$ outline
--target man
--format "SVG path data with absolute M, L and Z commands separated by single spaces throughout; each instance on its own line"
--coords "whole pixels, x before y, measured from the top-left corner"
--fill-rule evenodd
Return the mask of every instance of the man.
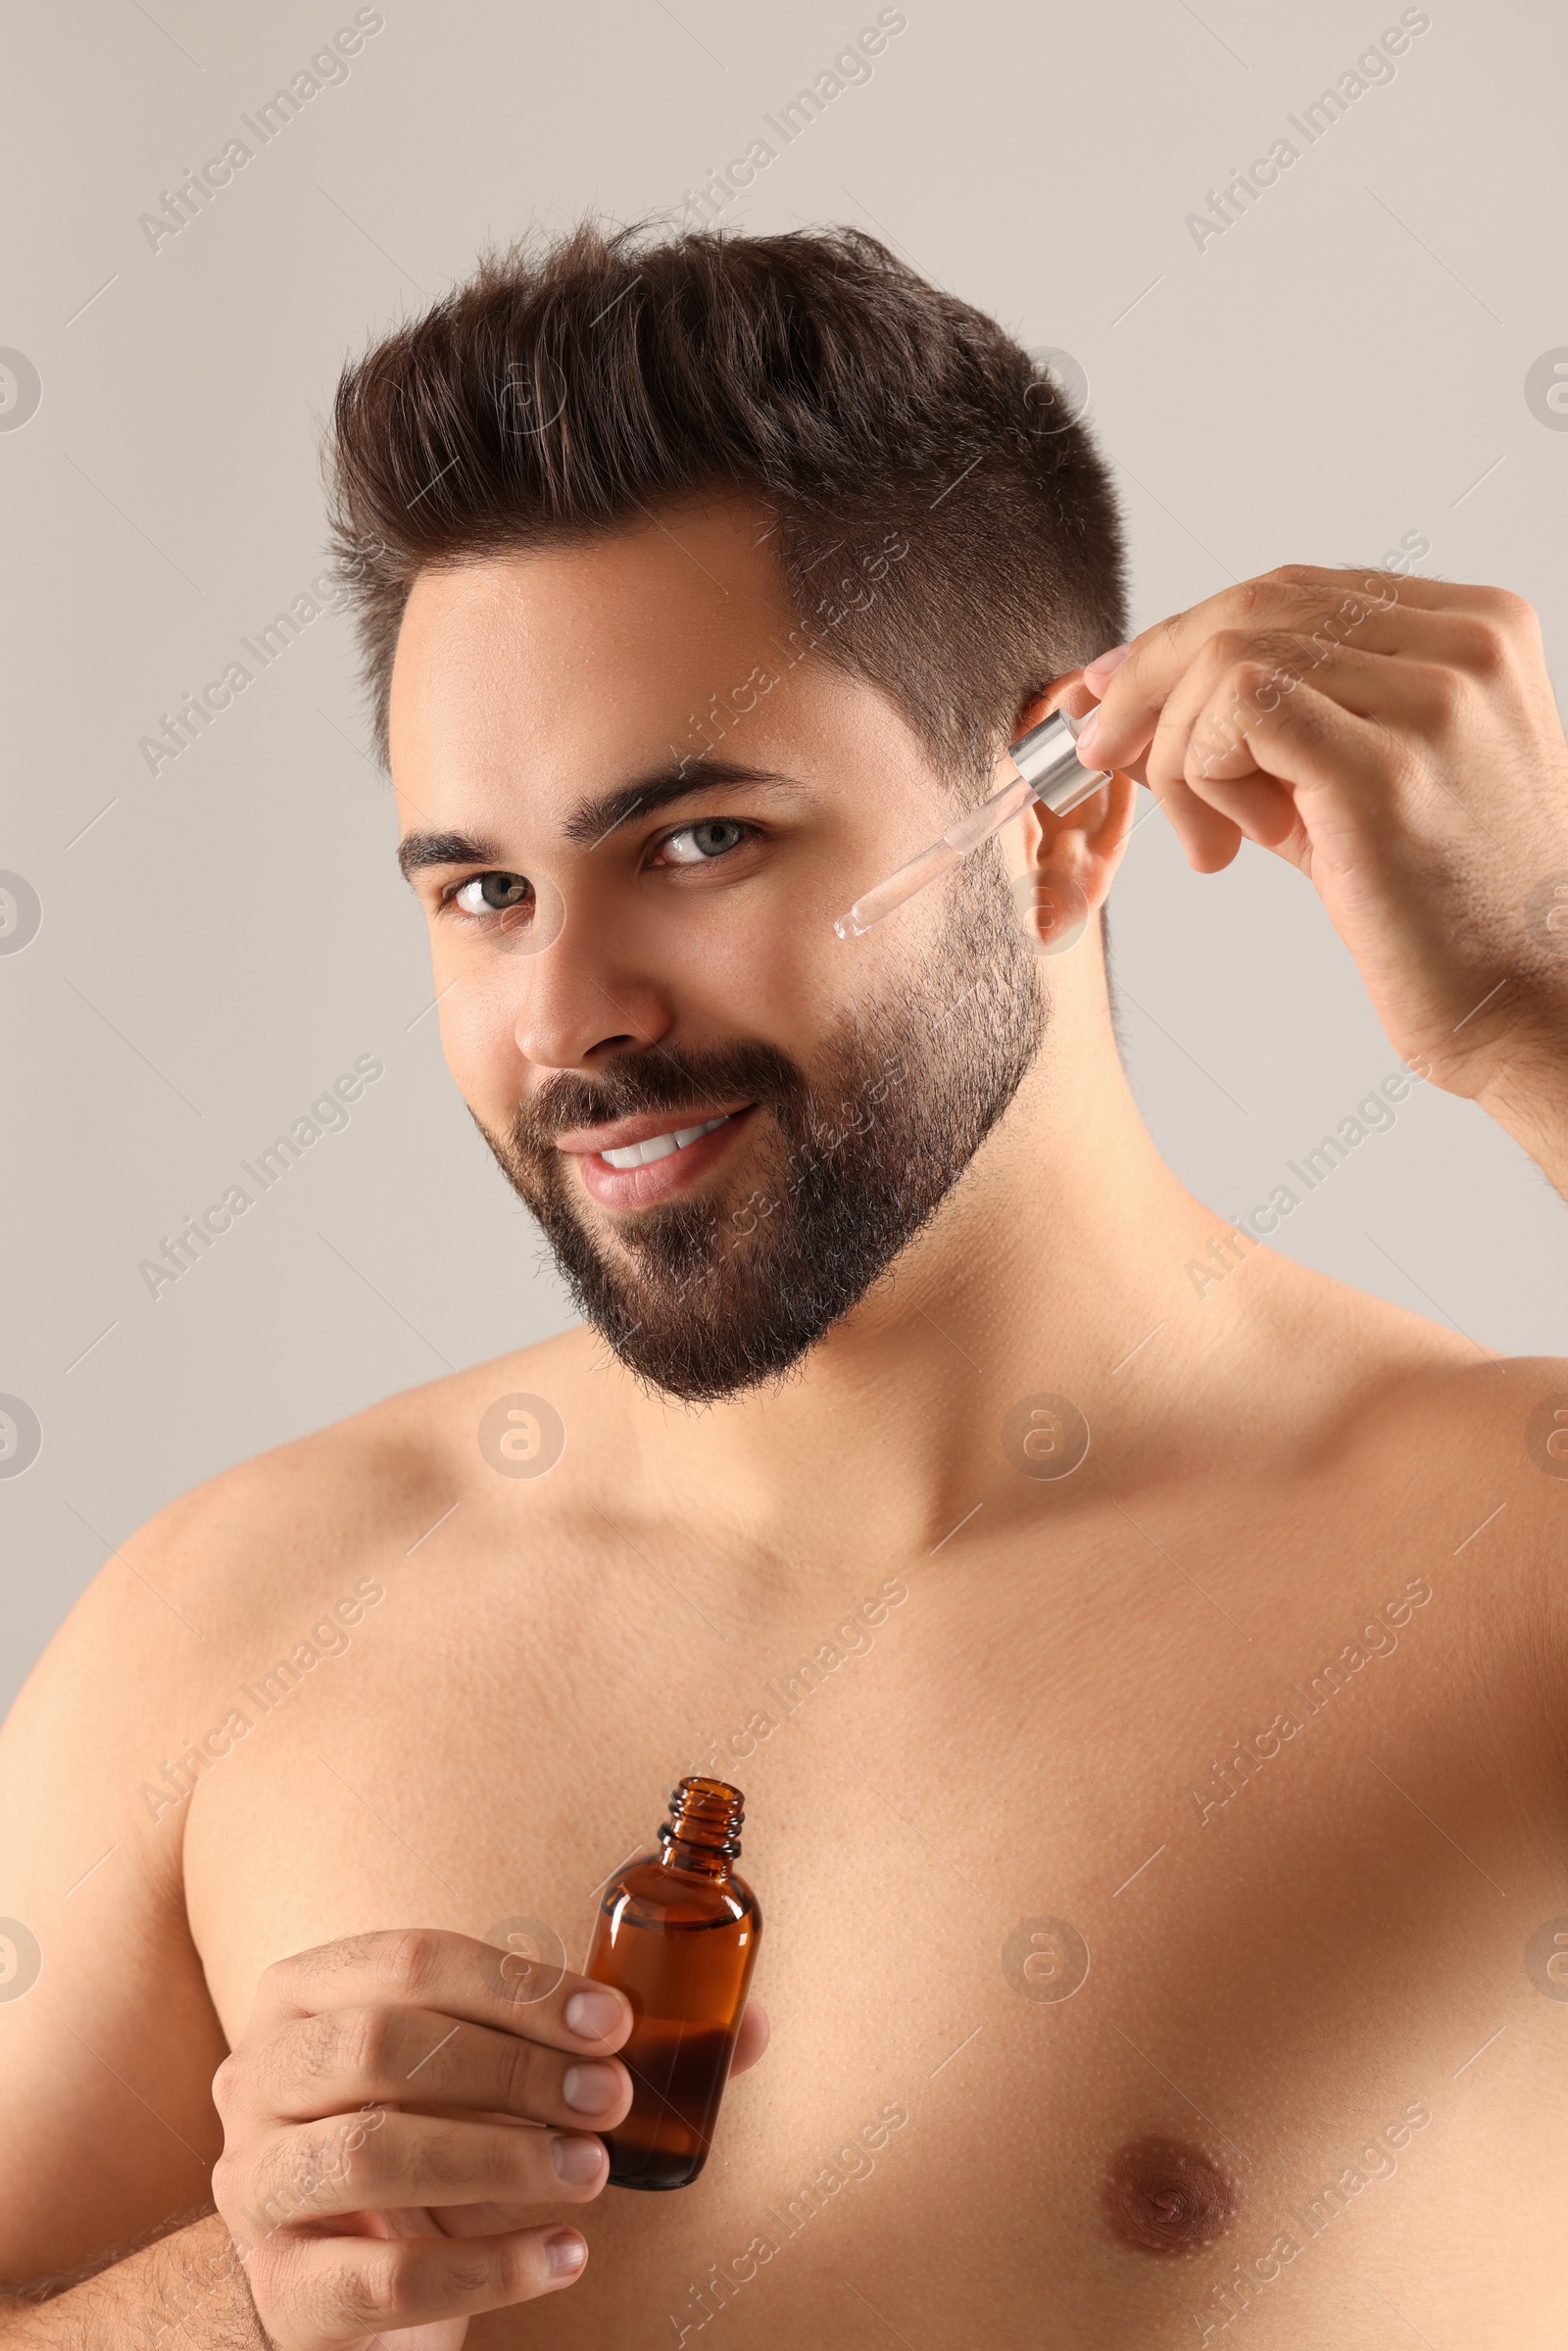
M 1562 2314 L 1568 1920 L 1559 1580 L 1568 1369 L 1514 1361 L 1301 1269 L 1193 1200 L 1152 1151 L 1116 1059 L 1099 921 L 1145 776 L 1201 870 L 1250 839 L 1301 868 L 1359 966 L 1396 1053 L 1381 1100 L 1427 1082 L 1472 1098 L 1564 1182 L 1568 759 L 1529 608 L 1498 590 L 1291 567 L 1213 599 L 1124 646 L 1119 536 L 1100 459 L 1003 332 L 854 233 L 662 242 L 588 232 L 492 266 L 348 372 L 336 415 L 335 514 L 458 1088 L 584 1305 L 585 1328 L 406 1396 L 212 1482 L 117 1552 L 50 1648 L 8 1726 L 3 2266 L 17 2345 L 415 2345 L 753 2344 L 1555 2343 Z M 672 1779 L 696 1768 L 743 1785 L 773 2050 L 731 2085 L 704 2175 L 680 2197 L 607 2193 L 600 2131 L 627 2110 L 626 2011 L 579 1978 L 599 1886 L 651 1837 Z M 1120 775 L 1062 819 L 1032 812 L 860 938 L 834 919 L 1007 776 L 1004 748 L 1044 688 L 1088 658 L 1086 764 Z

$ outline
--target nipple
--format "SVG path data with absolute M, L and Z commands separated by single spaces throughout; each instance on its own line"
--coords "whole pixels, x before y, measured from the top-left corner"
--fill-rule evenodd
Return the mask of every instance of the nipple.
M 1210 2157 L 1176 2139 L 1151 2135 L 1126 2145 L 1114 2156 L 1103 2186 L 1103 2203 L 1111 2233 L 1126 2246 L 1167 2256 L 1193 2256 L 1216 2240 L 1228 2230 L 1238 2206 L 1235 2186 Z

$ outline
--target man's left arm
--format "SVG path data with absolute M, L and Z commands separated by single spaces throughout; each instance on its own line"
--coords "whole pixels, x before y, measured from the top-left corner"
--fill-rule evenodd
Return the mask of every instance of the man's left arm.
M 1228 866 L 1245 837 L 1287 857 L 1309 877 L 1356 962 L 1393 1045 L 1439 1088 L 1472 1099 L 1509 1132 L 1568 1198 L 1568 754 L 1533 608 L 1508 591 L 1373 571 L 1285 565 L 1157 624 L 1087 668 L 1084 682 L 1102 699 L 1093 728 L 1079 739 L 1087 765 L 1123 768 L 1151 785 L 1200 872 Z

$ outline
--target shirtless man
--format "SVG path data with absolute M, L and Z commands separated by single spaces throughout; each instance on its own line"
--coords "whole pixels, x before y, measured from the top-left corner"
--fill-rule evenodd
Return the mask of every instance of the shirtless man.
M 604 245 L 588 235 L 488 271 L 352 370 L 338 407 L 338 513 L 457 1086 L 592 1318 L 561 1339 L 416 1390 L 214 1480 L 117 1551 L 50 1647 L 5 1731 L 3 2328 L 15 2346 L 366 2348 L 752 2346 L 1556 2346 L 1568 2294 L 1568 1800 L 1561 1575 L 1568 1366 L 1496 1359 L 1469 1341 L 1302 1269 L 1194 1200 L 1154 1154 L 1117 1061 L 1099 918 L 1137 803 L 1120 780 L 1060 820 L 1031 812 L 879 927 L 846 942 L 833 919 L 997 783 L 999 754 L 1042 686 L 1094 654 L 1091 764 L 1148 780 L 1200 870 L 1226 865 L 1245 837 L 1298 865 L 1357 963 L 1392 1042 L 1382 1102 L 1427 1082 L 1470 1098 L 1568 1181 L 1568 759 L 1530 608 L 1496 589 L 1286 566 L 1103 652 L 1124 630 L 1115 518 L 1094 448 L 1004 334 L 854 236 Z M 623 2005 L 502 1963 L 505 1947 L 583 1961 L 599 1888 L 690 1769 L 735 1778 L 765 1929 L 754 2006 L 708 2168 L 679 2195 L 607 2192 L 601 2140 L 629 2104 Z

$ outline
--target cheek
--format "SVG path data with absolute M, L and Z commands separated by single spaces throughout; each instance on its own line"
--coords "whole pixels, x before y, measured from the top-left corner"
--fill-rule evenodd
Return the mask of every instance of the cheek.
M 437 1013 L 443 1054 L 458 1088 L 488 1125 L 509 1119 L 517 1102 L 526 1067 L 515 1037 L 519 1007 L 512 992 L 484 984 L 473 976 L 442 971 L 437 957 L 433 981 L 440 998 Z
M 767 1038 L 792 1051 L 791 1038 L 814 1025 L 812 1009 L 829 997 L 830 949 L 840 945 L 826 922 L 819 938 L 793 904 L 751 902 L 710 919 L 671 962 L 667 975 L 672 1004 L 705 1032 Z

